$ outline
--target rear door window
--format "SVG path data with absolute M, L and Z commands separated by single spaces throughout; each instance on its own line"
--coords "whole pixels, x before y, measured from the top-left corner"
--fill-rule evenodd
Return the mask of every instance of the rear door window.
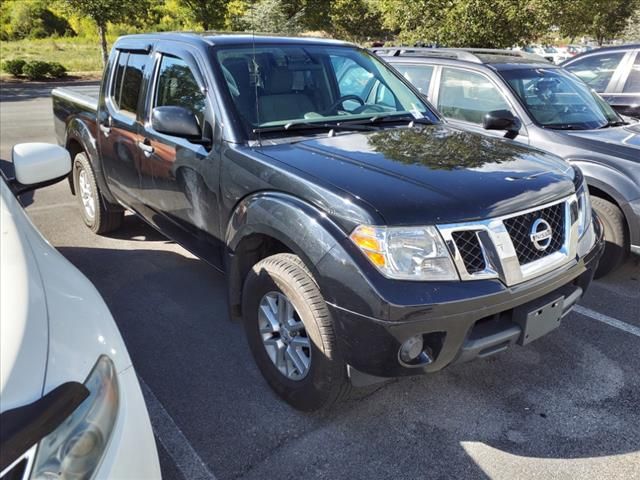
M 591 87 L 598 92 L 604 92 L 620 62 L 624 56 L 626 52 L 613 52 L 601 54 L 593 55 L 577 60 L 566 66 L 567 69 L 576 75 Z
M 135 115 L 136 114 L 143 82 L 144 71 L 149 55 L 124 52 L 120 52 L 114 75 L 115 75 L 112 87 L 111 95 L 111 99 L 115 107 L 122 112 Z
M 433 73 L 433 66 L 425 65 L 416 65 L 394 64 L 394 66 L 402 76 L 410 82 L 424 95 L 428 95 Z
M 438 108 L 445 117 L 477 124 L 482 124 L 485 114 L 498 110 L 511 110 L 509 105 L 495 85 L 484 75 L 477 73 L 454 68 L 444 67 L 442 73 L 438 98 Z

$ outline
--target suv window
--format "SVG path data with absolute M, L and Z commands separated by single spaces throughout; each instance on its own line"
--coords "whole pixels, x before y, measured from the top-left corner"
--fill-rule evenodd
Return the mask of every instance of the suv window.
M 486 113 L 497 110 L 510 110 L 510 107 L 500 92 L 488 78 L 480 74 L 459 69 L 443 67 L 438 98 L 438 108 L 445 117 L 478 124 L 482 124 L 483 118 Z
M 111 93 L 111 99 L 118 110 L 136 115 L 138 102 L 142 85 L 144 71 L 148 58 L 147 54 L 137 54 L 124 52 L 120 52 L 117 63 L 113 85 Z
M 634 63 L 631 68 L 631 70 L 623 88 L 623 93 L 636 93 L 640 92 L 640 51 L 636 56 Z
M 612 53 L 595 54 L 578 60 L 565 67 L 570 71 L 575 74 L 592 88 L 598 92 L 603 92 L 606 88 L 615 70 L 625 54 L 625 52 L 610 52 Z
M 201 90 L 192 72 L 189 67 L 183 60 L 173 57 L 167 56 L 163 56 L 161 62 L 155 101 L 155 106 L 178 106 L 186 108 L 193 112 L 197 118 L 200 125 L 203 126 L 205 108 L 206 102 L 205 95 Z
M 423 65 L 408 65 L 396 63 L 394 66 L 404 78 L 411 82 L 423 95 L 428 95 L 433 72 L 433 66 Z

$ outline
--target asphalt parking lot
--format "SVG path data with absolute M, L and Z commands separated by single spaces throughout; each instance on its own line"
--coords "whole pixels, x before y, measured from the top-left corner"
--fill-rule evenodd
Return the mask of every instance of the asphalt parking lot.
M 123 229 L 107 237 L 94 236 L 83 225 L 76 203 L 65 182 L 38 191 L 28 201 L 27 212 L 46 238 L 96 285 L 112 312 L 124 338 L 145 391 L 160 454 L 164 479 L 363 478 L 449 478 L 544 479 L 557 478 L 640 479 L 640 259 L 632 256 L 616 274 L 595 283 L 581 303 L 580 310 L 569 315 L 558 330 L 524 348 L 518 347 L 491 359 L 455 366 L 431 376 L 404 379 L 359 392 L 355 398 L 328 413 L 302 414 L 285 405 L 270 390 L 253 363 L 240 326 L 227 321 L 224 277 L 129 214 Z M 32 141 L 55 142 L 48 88 L 2 87 L 0 94 L 0 158 L 8 162 L 13 143 Z

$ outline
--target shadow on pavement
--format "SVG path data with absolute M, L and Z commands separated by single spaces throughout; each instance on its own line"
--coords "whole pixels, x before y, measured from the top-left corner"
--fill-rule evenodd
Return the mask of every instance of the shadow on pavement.
M 517 348 L 493 359 L 455 366 L 431 376 L 409 378 L 357 392 L 355 398 L 326 413 L 304 414 L 293 410 L 274 395 L 260 376 L 245 342 L 243 327 L 228 321 L 225 279 L 204 263 L 169 251 L 60 247 L 60 251 L 92 280 L 106 301 L 122 333 L 137 371 L 158 397 L 199 454 L 219 478 L 425 478 L 489 478 L 484 465 L 477 463 L 471 449 L 475 444 L 499 454 L 533 459 L 584 459 L 639 451 L 640 385 L 606 347 L 610 340 L 602 336 L 603 346 L 577 337 L 567 326 L 525 348 Z M 587 323 L 579 327 L 588 333 L 599 326 Z
M 62 82 L 58 81 L 52 82 L 22 83 L 16 83 L 0 82 L 0 101 L 5 102 L 15 102 L 46 97 L 50 97 L 52 89 L 60 87 L 80 87 L 88 92 L 94 92 L 100 83 L 96 81 L 76 81 L 70 80 Z

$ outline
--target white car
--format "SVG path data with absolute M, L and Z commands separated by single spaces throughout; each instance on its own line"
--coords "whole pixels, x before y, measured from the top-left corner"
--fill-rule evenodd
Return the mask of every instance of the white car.
M 0 478 L 5 479 L 108 479 L 155 479 L 161 476 L 157 451 L 149 418 L 138 380 L 122 338 L 105 303 L 90 281 L 47 242 L 34 226 L 15 197 L 19 193 L 50 184 L 67 177 L 71 167 L 69 155 L 62 147 L 46 144 L 22 144 L 14 146 L 13 157 L 16 179 L 1 178 L 0 227 Z

